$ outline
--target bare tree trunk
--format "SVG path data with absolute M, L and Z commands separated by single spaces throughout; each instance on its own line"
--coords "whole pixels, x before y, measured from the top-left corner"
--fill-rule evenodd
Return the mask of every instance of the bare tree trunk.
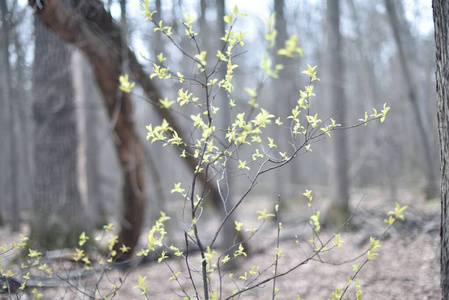
M 95 228 L 100 228 L 107 223 L 107 215 L 102 201 L 100 188 L 101 180 L 98 151 L 99 151 L 97 113 L 92 104 L 97 96 L 93 89 L 91 81 L 93 76 L 87 69 L 88 67 L 81 51 L 76 49 L 72 56 L 72 66 L 73 80 L 75 92 L 76 112 L 77 125 L 80 138 L 78 150 L 78 180 L 80 185 L 81 199 L 85 206 L 88 207 L 87 213 L 90 224 Z
M 86 119 L 85 110 L 82 108 L 85 106 L 84 89 L 82 59 L 81 53 L 77 48 L 72 52 L 71 59 L 71 69 L 73 86 L 74 96 L 75 116 L 78 135 L 79 139 L 77 150 L 77 175 L 81 202 L 87 209 L 88 205 L 87 177 L 86 168 L 86 142 L 87 138 Z M 90 209 L 85 212 L 89 212 L 88 219 L 92 222 L 92 212 Z
M 365 76 L 363 76 L 363 81 L 365 88 L 369 93 L 369 102 L 370 106 L 378 106 L 382 105 L 381 101 L 379 81 L 374 71 L 375 67 L 374 59 L 372 56 L 372 51 L 368 42 L 370 41 L 369 36 L 363 35 L 360 24 L 362 24 L 358 14 L 358 6 L 357 8 L 353 0 L 348 0 L 351 13 L 355 23 L 355 27 L 358 42 L 356 44 L 359 53 L 362 58 L 362 65 Z M 385 184 L 389 188 L 392 200 L 397 198 L 397 180 L 395 172 L 397 161 L 396 163 L 397 158 L 387 155 L 381 158 L 382 171 L 386 175 L 381 178 L 381 182 Z M 352 165 L 349 172 L 350 176 L 351 179 L 357 172 L 352 172 Z M 377 151 L 373 149 L 370 151 Z
M 70 70 L 71 54 L 65 43 L 57 36 L 36 20 L 35 24 L 36 38 L 33 74 L 34 113 L 36 128 L 35 158 L 36 168 L 33 213 L 30 236 L 30 248 L 39 250 L 78 246 L 79 235 L 84 231 L 89 232 L 89 226 L 85 219 L 85 206 L 81 203 L 77 175 L 77 149 L 78 139 L 76 127 L 74 95 Z
M 295 84 L 295 73 L 296 61 L 285 56 L 277 54 L 278 50 L 285 47 L 285 43 L 289 36 L 287 31 L 286 8 L 286 1 L 282 0 L 274 0 L 273 3 L 275 15 L 275 27 L 277 34 L 274 48 L 272 54 L 275 65 L 280 64 L 284 67 L 279 74 L 279 78 L 271 82 L 273 94 L 273 102 L 270 104 L 275 115 L 284 119 L 288 117 L 290 108 L 294 106 L 292 101 L 296 101 L 297 86 Z M 294 190 L 293 185 L 299 183 L 299 176 L 300 176 L 298 160 L 295 160 L 282 168 L 276 170 L 271 174 L 276 177 L 273 181 L 275 193 L 284 197 L 292 195 Z M 291 134 L 280 126 L 275 126 L 273 135 L 279 138 L 278 145 L 289 154 L 293 149 L 290 142 Z
M 0 9 L 2 24 L 2 39 L 5 45 L 2 54 L 1 60 L 3 68 L 3 77 L 1 80 L 2 95 L 6 105 L 5 105 L 9 119 L 8 121 L 9 133 L 9 147 L 10 153 L 9 162 L 10 162 L 9 171 L 10 178 L 8 180 L 11 191 L 11 211 L 10 218 L 11 230 L 15 232 L 20 230 L 19 204 L 18 189 L 18 167 L 19 163 L 18 158 L 19 157 L 16 129 L 17 123 L 16 113 L 17 109 L 12 96 L 10 55 L 8 49 L 10 42 L 9 36 L 10 32 L 9 23 L 10 25 L 10 19 L 6 17 L 8 10 L 6 1 L 1 1 L 0 5 Z
M 1 47 L 0 60 L 1 65 L 4 66 L 0 71 L 0 80 L 1 102 L 2 107 L 7 107 L 10 102 L 10 85 L 9 81 L 10 77 L 9 50 L 9 30 L 8 21 L 6 17 L 8 10 L 5 0 L 0 3 L 0 11 L 2 24 L 1 28 L 0 37 L 1 44 L 6 46 Z M 6 184 L 8 180 L 9 174 L 2 174 L 1 180 L 1 184 L 4 185 L 4 190 L 2 200 L 0 203 L 0 205 L 6 209 L 7 201 Z M 0 226 L 4 226 L 3 215 L 7 210 L 7 209 L 2 210 L 0 213 Z M 5 162 L 7 154 L 8 156 L 8 151 L 3 148 L 0 154 L 2 157 L 2 163 L 4 158 Z M 0 112 L 2 115 L 2 119 L 6 121 L 8 114 L 4 109 Z M 6 137 L 8 137 L 6 129 L 2 134 Z M 4 124 L 7 125 L 7 122 L 4 121 Z
M 233 178 L 231 174 L 232 164 L 230 159 L 220 175 L 220 180 L 216 180 L 215 184 L 217 189 L 219 189 L 220 193 L 215 193 L 214 197 L 218 197 L 213 201 L 218 203 L 218 209 L 220 216 L 224 219 L 227 213 L 233 205 L 233 190 L 231 190 Z M 244 238 L 240 233 L 235 231 L 235 226 L 234 221 L 231 217 L 224 225 L 221 235 L 222 249 L 224 250 L 228 250 L 230 255 L 233 251 L 232 247 L 236 242 L 238 243 L 242 242 Z M 229 120 L 231 114 L 227 92 L 222 88 L 215 99 L 211 99 L 211 101 L 220 103 L 221 108 L 216 118 L 217 123 L 220 128 L 225 129 L 230 126 Z M 226 24 L 224 21 L 226 6 L 225 0 L 216 0 L 217 27 L 216 28 L 215 34 L 220 37 L 225 36 Z M 225 78 L 226 74 L 226 64 L 223 64 L 218 71 L 218 78 Z M 235 261 L 225 267 L 232 268 L 236 267 Z M 204 23 L 205 27 L 201 28 L 202 32 L 206 31 L 207 25 Z M 206 38 L 205 46 L 212 46 L 210 42 L 208 43 Z M 219 138 L 224 140 L 225 133 L 223 129 L 223 134 Z
M 327 0 L 327 12 L 326 16 L 327 22 L 327 30 L 328 82 L 328 95 L 332 104 L 332 108 L 336 113 L 335 118 L 338 123 L 344 125 L 346 112 L 344 89 L 344 72 L 341 49 L 340 16 L 340 0 Z M 334 131 L 332 135 L 333 157 L 332 176 L 331 180 L 332 186 L 331 205 L 327 212 L 328 221 L 336 226 L 340 226 L 346 221 L 349 216 L 349 189 L 347 159 L 347 143 L 345 130 Z
M 111 26 L 113 23 L 110 14 L 105 11 L 101 3 L 94 1 L 84 1 L 80 3 L 73 3 L 80 14 L 75 15 L 70 13 L 64 4 L 56 0 L 48 0 L 42 8 L 35 13 L 43 24 L 49 27 L 67 41 L 75 44 L 88 55 L 94 67 L 96 78 L 106 103 L 108 114 L 115 122 L 114 130 L 118 138 L 116 146 L 124 177 L 122 217 L 121 228 L 117 248 L 125 245 L 134 249 L 137 244 L 141 229 L 144 211 L 144 158 L 140 143 L 134 131 L 134 125 L 131 101 L 129 94 L 120 92 L 119 87 L 119 77 L 121 73 L 122 62 L 120 49 L 122 45 L 120 31 L 117 27 Z M 93 23 L 103 30 L 92 31 L 87 24 Z M 122 255 L 121 259 L 130 258 L 131 252 Z M 30 1 L 31 6 L 36 5 L 34 1 Z M 84 22 L 83 17 L 90 23 Z M 105 29 L 101 26 L 110 26 Z
M 34 129 L 34 125 L 32 121 L 32 95 L 24 87 L 24 85 L 19 85 L 14 87 L 12 96 L 16 101 L 15 105 L 17 117 L 15 130 L 16 140 L 19 156 L 18 162 L 19 162 L 17 179 L 18 183 L 19 211 L 23 209 L 29 209 L 32 203 L 32 199 L 34 176 L 34 137 L 32 132 Z M 28 76 L 26 75 L 28 67 L 26 61 L 26 47 L 20 37 L 18 30 L 18 21 L 26 8 L 24 7 L 19 10 L 15 5 L 15 10 L 11 12 L 12 16 L 19 15 L 14 21 L 15 25 L 11 32 L 11 42 L 14 46 L 14 52 L 16 56 L 15 69 L 15 74 L 11 74 L 12 78 L 17 77 L 16 82 L 23 83 L 29 80 Z
M 100 135 L 99 129 L 102 125 L 100 121 L 103 110 L 103 100 L 94 80 L 95 76 L 92 71 L 89 62 L 84 55 L 82 64 L 84 77 L 85 97 L 84 107 L 86 122 L 85 126 L 87 130 L 86 135 L 86 166 L 87 188 L 89 207 L 92 211 L 92 225 L 96 228 L 100 228 L 109 222 L 106 206 L 107 201 L 104 197 L 104 193 L 101 188 L 104 182 L 104 178 L 100 164 L 100 150 L 104 147 L 102 138 Z
M 408 91 L 408 98 L 411 104 L 416 121 L 420 143 L 422 146 L 424 154 L 424 164 L 423 164 L 426 180 L 426 184 L 425 195 L 426 199 L 434 198 L 438 192 L 437 183 L 434 172 L 435 168 L 429 141 L 425 128 L 424 120 L 419 106 L 417 94 L 410 71 L 406 56 L 400 36 L 400 26 L 393 0 L 385 0 L 385 4 L 387 9 L 389 19 L 393 30 L 395 42 L 398 49 L 399 58 L 403 77 Z
M 436 75 L 438 130 L 439 136 L 441 167 L 441 228 L 440 234 L 441 240 L 441 255 L 440 259 L 441 265 L 441 279 L 442 299 L 449 299 L 449 197 L 449 103 L 449 74 L 448 70 L 449 64 L 449 2 L 444 0 L 433 0 L 433 11 L 435 32 L 436 52 Z
M 271 104 L 274 114 L 283 118 L 283 114 L 285 107 L 289 107 L 288 102 L 288 93 L 287 88 L 288 84 L 281 84 L 281 82 L 286 82 L 289 80 L 287 74 L 285 74 L 285 68 L 288 63 L 287 58 L 284 56 L 276 55 L 278 50 L 284 47 L 284 44 L 287 39 L 286 24 L 284 16 L 284 0 L 275 0 L 273 1 L 275 16 L 275 29 L 277 33 L 275 44 L 276 45 L 272 53 L 275 65 L 280 64 L 284 66 L 283 72 L 281 72 L 277 81 L 272 81 L 273 100 Z M 288 173 L 286 169 L 290 169 L 291 165 L 290 164 L 281 169 L 274 170 L 273 174 L 274 178 L 273 183 L 273 191 L 279 195 L 285 196 L 286 192 L 286 187 L 289 181 L 287 177 Z M 283 150 L 289 143 L 285 141 L 288 137 L 282 135 L 283 131 L 283 127 L 278 126 L 273 127 L 274 132 L 273 136 L 281 138 L 279 142 Z
M 201 32 L 203 33 L 207 33 L 205 32 L 208 31 L 209 27 L 207 26 L 206 15 L 206 11 L 208 4 L 206 0 L 200 0 L 200 15 L 198 19 L 199 24 Z M 218 11 L 218 8 L 217 9 Z

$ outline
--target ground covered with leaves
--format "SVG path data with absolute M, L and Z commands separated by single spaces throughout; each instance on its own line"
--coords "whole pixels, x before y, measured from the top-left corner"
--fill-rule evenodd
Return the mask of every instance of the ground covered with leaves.
M 238 257 L 232 267 L 214 275 L 212 283 L 221 299 L 225 299 L 245 283 L 249 287 L 272 276 L 277 241 L 284 255 L 279 259 L 277 274 L 287 274 L 276 279 L 277 299 L 331 299 L 336 287 L 344 289 L 348 282 L 348 276 L 354 276 L 353 265 L 366 261 L 371 236 L 378 238 L 387 225 L 383 222 L 389 210 L 394 209 L 395 201 L 409 206 L 405 213 L 405 221 L 397 222 L 381 242 L 374 260 L 367 263 L 357 276 L 364 299 L 440 299 L 439 276 L 439 204 L 437 200 L 426 202 L 416 194 L 405 192 L 398 193 L 395 200 L 377 191 L 353 192 L 351 207 L 355 213 L 348 229 L 342 233 L 341 238 L 344 243 L 339 247 L 328 245 L 331 249 L 304 263 L 313 251 L 308 242 L 312 236 L 309 220 L 310 211 L 302 197 L 281 202 L 280 219 L 283 225 L 278 238 L 277 221 L 266 221 L 249 243 L 248 257 Z M 39 287 L 33 292 L 33 287 L 26 288 L 24 294 L 19 294 L 22 299 L 34 299 L 38 292 L 43 294 L 43 299 L 91 299 L 95 289 L 96 297 L 105 296 L 109 299 L 146 299 L 137 287 L 139 275 L 145 277 L 148 299 L 183 299 L 183 290 L 196 295 L 185 271 L 179 274 L 179 282 L 169 279 L 174 273 L 185 269 L 185 259 L 172 257 L 160 263 L 156 261 L 144 263 L 130 269 L 116 268 L 106 272 L 102 271 L 99 255 L 92 263 L 92 269 L 80 279 L 75 274 L 83 272 L 68 259 L 64 263 L 58 262 L 61 257 L 70 258 L 69 254 L 58 256 L 48 263 L 53 266 L 53 279 L 41 278 L 45 285 L 53 287 Z M 244 223 L 243 228 L 262 225 L 257 219 L 257 210 L 273 206 L 270 200 L 257 197 L 243 207 L 237 219 Z M 244 293 L 235 299 L 272 299 L 273 282 L 269 281 Z M 3 244 L 18 239 L 6 229 L 0 229 L 0 239 Z M 198 285 L 202 282 L 195 272 L 201 263 L 196 252 L 188 258 L 197 265 L 191 269 Z M 333 237 L 334 230 L 323 228 L 319 238 L 323 242 Z M 355 280 L 345 295 L 350 299 L 355 299 Z M 316 200 L 317 209 L 325 211 L 326 201 Z M 206 216 L 203 220 L 205 226 L 214 225 L 214 218 Z M 17 299 L 17 295 L 0 294 L 0 299 Z M 146 243 L 147 233 L 142 235 L 142 244 Z M 77 279 L 65 279 L 67 274 Z M 202 288 L 197 286 L 198 293 L 202 294 Z M 220 275 L 222 275 L 222 285 L 220 286 Z

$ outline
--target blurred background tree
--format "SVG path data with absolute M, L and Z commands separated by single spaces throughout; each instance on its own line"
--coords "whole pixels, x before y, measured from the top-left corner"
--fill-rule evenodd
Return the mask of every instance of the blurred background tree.
M 286 66 L 280 82 L 264 86 L 261 104 L 277 114 L 286 114 L 290 103 L 296 101 L 297 90 L 308 82 L 300 73 L 308 64 L 317 65 L 321 80 L 313 105 L 335 117 L 344 112 L 346 119 L 359 119 L 368 107 L 379 107 L 386 101 L 391 107 L 390 115 L 384 126 L 373 126 L 352 132 L 346 143 L 346 171 L 330 171 L 340 160 L 331 154 L 331 141 L 341 140 L 336 134 L 333 140 L 314 145 L 312 153 L 289 166 L 288 172 L 267 175 L 270 183 L 256 186 L 255 197 L 273 199 L 279 194 L 285 199 L 297 199 L 305 187 L 312 188 L 323 198 L 337 197 L 332 181 L 347 177 L 347 196 L 349 209 L 353 199 L 359 200 L 359 191 L 374 190 L 387 194 L 393 201 L 401 197 L 404 189 L 425 197 L 434 197 L 428 187 L 437 185 L 438 165 L 428 163 L 438 161 L 435 107 L 433 36 L 430 4 L 425 1 L 395 1 L 395 11 L 400 27 L 393 35 L 387 2 L 354 0 L 340 2 L 339 13 L 341 70 L 345 71 L 344 80 L 338 69 L 331 74 L 324 71 L 328 60 L 338 57 L 326 47 L 327 38 L 337 38 L 336 33 L 327 35 L 326 21 L 327 2 L 323 0 L 311 1 L 244 1 L 183 0 L 179 1 L 156 1 L 151 4 L 167 22 L 173 21 L 174 38 L 189 52 L 191 45 L 178 21 L 186 11 L 199 18 L 195 25 L 197 31 L 207 33 L 201 40 L 202 47 L 211 52 L 221 43 L 214 33 L 223 32 L 222 19 L 223 7 L 230 8 L 236 4 L 252 18 L 242 19 L 237 30 L 248 31 L 245 47 L 251 54 L 243 53 L 234 58 L 239 65 L 235 78 L 236 91 L 256 84 L 260 58 L 263 51 L 264 18 L 275 10 L 279 40 L 296 33 L 305 55 Z M 95 82 L 96 71 L 93 62 L 67 45 L 37 52 L 40 43 L 34 39 L 32 11 L 21 1 L 5 0 L 0 7 L 2 14 L 0 50 L 4 67 L 0 69 L 1 91 L 0 132 L 4 147 L 0 147 L 0 203 L 2 220 L 13 229 L 18 229 L 19 221 L 29 222 L 34 216 L 32 209 L 39 200 L 34 184 L 44 179 L 60 188 L 77 185 L 79 190 L 73 194 L 73 203 L 83 203 L 90 213 L 90 223 L 99 225 L 107 220 L 121 222 L 123 227 L 129 225 L 123 219 L 123 182 L 127 180 L 129 188 L 135 188 L 136 179 L 123 164 L 115 149 L 125 138 L 114 131 L 119 115 L 120 101 L 102 105 L 102 91 Z M 86 1 L 99 5 L 112 15 L 117 31 L 106 31 L 108 24 L 89 21 L 90 29 L 105 44 L 114 46 L 121 66 L 130 69 L 135 81 L 141 85 L 127 101 L 133 106 L 132 120 L 137 141 L 145 136 L 145 125 L 160 118 L 158 98 L 176 99 L 179 86 L 176 82 L 151 80 L 159 92 L 153 92 L 147 75 L 160 52 L 168 53 L 166 64 L 185 73 L 191 73 L 195 67 L 181 56 L 143 21 L 138 1 Z M 70 144 L 76 150 L 76 162 L 69 163 L 77 170 L 75 178 L 68 175 L 53 181 L 37 169 L 39 162 L 35 157 L 45 156 L 62 168 L 38 134 L 42 128 L 32 116 L 31 103 L 44 100 L 37 91 L 44 83 L 34 85 L 33 74 L 43 73 L 41 80 L 53 88 L 62 77 L 53 78 L 40 63 L 49 64 L 48 60 L 61 54 L 48 55 L 47 51 L 66 51 L 67 46 L 71 55 L 80 55 L 75 64 L 69 60 L 59 65 L 57 74 L 67 74 L 65 87 L 72 87 L 76 101 L 73 118 L 76 124 Z M 174 182 L 189 182 L 190 168 L 174 158 L 180 154 L 175 151 L 143 143 L 141 152 L 145 154 L 145 169 L 141 184 L 146 187 L 145 201 L 150 209 L 145 212 L 147 221 L 156 217 L 161 207 L 167 207 L 173 219 L 179 218 L 179 205 L 170 200 L 170 191 Z M 405 77 L 396 35 L 400 36 L 416 97 L 414 106 L 409 104 L 409 86 Z M 344 93 L 345 108 L 341 109 L 334 107 L 336 93 Z M 416 127 L 418 114 L 421 118 L 428 146 L 423 146 L 425 142 Z M 176 112 L 176 121 L 181 128 L 189 112 Z M 58 111 L 50 107 L 40 111 L 53 121 Z M 239 180 L 231 175 L 228 179 L 236 193 L 242 186 Z M 238 105 L 246 105 L 246 93 L 233 94 Z M 118 32 L 126 35 L 126 42 L 132 52 L 124 48 Z M 325 92 L 332 86 L 337 86 L 340 92 Z M 195 93 L 201 86 L 190 85 L 189 90 Z M 47 190 L 58 198 L 55 186 Z M 281 133 L 276 137 L 280 142 L 284 138 Z
M 30 226 L 30 248 L 42 251 L 46 249 L 51 250 L 69 247 L 74 247 L 78 246 L 79 234 L 84 231 L 90 232 L 89 219 L 85 217 L 87 213 L 87 203 L 81 201 L 81 195 L 78 177 L 78 139 L 75 106 L 75 94 L 72 76 L 71 60 L 72 50 L 57 35 L 45 27 L 36 18 L 35 25 L 35 58 L 33 62 L 33 89 L 34 101 L 33 106 L 35 133 L 35 159 L 34 196 L 32 208 L 33 213 Z

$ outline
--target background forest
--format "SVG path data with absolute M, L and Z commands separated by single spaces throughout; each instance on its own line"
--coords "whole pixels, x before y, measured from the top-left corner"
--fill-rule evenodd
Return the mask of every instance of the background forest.
M 263 182 L 253 188 L 250 202 L 275 202 L 279 194 L 286 202 L 286 212 L 295 201 L 300 201 L 304 190 L 313 189 L 318 206 L 328 206 L 338 198 L 349 198 L 351 209 L 366 196 L 374 206 L 378 197 L 390 203 L 438 202 L 439 190 L 439 165 L 435 91 L 435 50 L 431 3 L 423 0 L 383 1 L 344 0 L 334 13 L 340 25 L 339 32 L 332 31 L 329 21 L 333 15 L 325 0 L 293 1 L 285 0 L 261 1 L 189 0 L 167 1 L 157 0 L 149 4 L 166 23 L 172 23 L 176 43 L 186 52 L 195 50 L 179 23 L 186 11 L 196 18 L 195 29 L 199 34 L 197 40 L 202 49 L 215 53 L 225 28 L 223 16 L 236 5 L 249 16 L 239 20 L 236 30 L 246 31 L 245 44 L 233 58 L 239 66 L 234 75 L 235 92 L 233 96 L 238 105 L 246 105 L 248 95 L 244 88 L 256 85 L 265 44 L 266 19 L 275 11 L 277 39 L 284 41 L 294 33 L 304 54 L 287 61 L 273 54 L 273 60 L 286 66 L 276 81 L 265 81 L 257 102 L 276 116 L 287 117 L 298 98 L 298 92 L 310 81 L 301 71 L 316 65 L 320 81 L 315 87 L 314 105 L 321 115 L 329 116 L 348 126 L 363 117 L 364 111 L 387 104 L 391 109 L 385 122 L 362 126 L 313 144 L 313 151 L 266 175 Z M 146 140 L 148 124 L 162 122 L 158 101 L 151 100 L 144 86 L 137 84 L 128 100 L 118 103 L 105 101 L 98 85 L 93 64 L 77 46 L 68 43 L 42 25 L 24 0 L 0 0 L 1 23 L 0 56 L 0 141 L 0 224 L 6 231 L 30 233 L 33 248 L 51 250 L 77 245 L 80 230 L 93 230 L 109 223 L 119 224 L 124 215 L 136 213 L 126 206 L 127 183 L 145 186 L 144 202 L 137 210 L 145 208 L 141 222 L 146 229 L 165 211 L 172 218 L 173 228 L 182 218 L 183 204 L 175 200 L 171 192 L 174 183 L 189 184 L 192 171 L 179 157 L 179 152 Z M 117 34 L 89 21 L 91 31 L 106 35 L 105 44 L 118 44 L 122 74 L 132 73 L 135 58 L 149 76 L 159 54 L 163 52 L 171 69 L 193 74 L 197 66 L 182 55 L 171 42 L 153 31 L 154 25 L 144 21 L 139 0 L 91 1 L 102 4 L 120 30 Z M 144 163 L 144 182 L 128 180 L 126 154 L 121 147 L 128 138 L 144 158 L 132 160 L 134 164 Z M 155 85 L 161 98 L 177 99 L 180 82 L 154 78 L 150 81 Z M 245 180 L 238 176 L 228 176 L 225 190 L 231 197 L 246 190 Z M 133 117 L 135 133 L 117 130 L 117 125 Z M 188 125 L 190 111 L 174 111 L 181 127 Z M 270 134 L 280 141 L 289 139 L 289 132 L 272 128 Z M 188 89 L 194 93 L 203 89 L 198 84 L 187 83 Z M 337 35 L 340 47 L 337 51 L 329 46 Z M 336 56 L 342 57 L 337 71 L 331 63 Z M 121 105 L 131 109 L 124 116 L 120 113 Z M 337 74 L 339 91 L 332 90 Z M 336 149 L 346 149 L 344 157 L 339 156 Z M 226 128 L 226 121 L 219 116 L 218 121 Z M 288 147 L 288 142 L 279 142 L 279 146 Z M 133 73 L 130 80 L 140 82 Z M 130 56 L 126 46 L 137 56 Z M 246 217 L 244 209 L 239 217 Z

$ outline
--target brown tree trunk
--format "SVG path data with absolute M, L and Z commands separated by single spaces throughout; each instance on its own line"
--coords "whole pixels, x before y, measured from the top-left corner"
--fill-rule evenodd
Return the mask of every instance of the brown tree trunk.
M 336 113 L 335 118 L 338 123 L 344 125 L 346 112 L 344 89 L 344 72 L 341 47 L 340 18 L 340 0 L 327 0 L 327 32 L 328 78 L 329 83 L 328 90 L 328 95 L 332 104 L 332 110 Z M 345 130 L 334 131 L 332 135 L 333 153 L 333 157 L 332 176 L 331 180 L 332 186 L 331 205 L 327 212 L 328 220 L 335 226 L 340 226 L 349 218 L 349 189 L 347 159 L 347 147 L 346 134 Z
M 445 0 L 433 0 L 433 9 L 435 33 L 436 51 L 436 75 L 438 130 L 439 136 L 441 167 L 441 229 L 440 233 L 441 241 L 441 255 L 440 259 L 441 265 L 441 277 L 442 299 L 449 299 L 449 197 L 449 103 L 449 2 Z

